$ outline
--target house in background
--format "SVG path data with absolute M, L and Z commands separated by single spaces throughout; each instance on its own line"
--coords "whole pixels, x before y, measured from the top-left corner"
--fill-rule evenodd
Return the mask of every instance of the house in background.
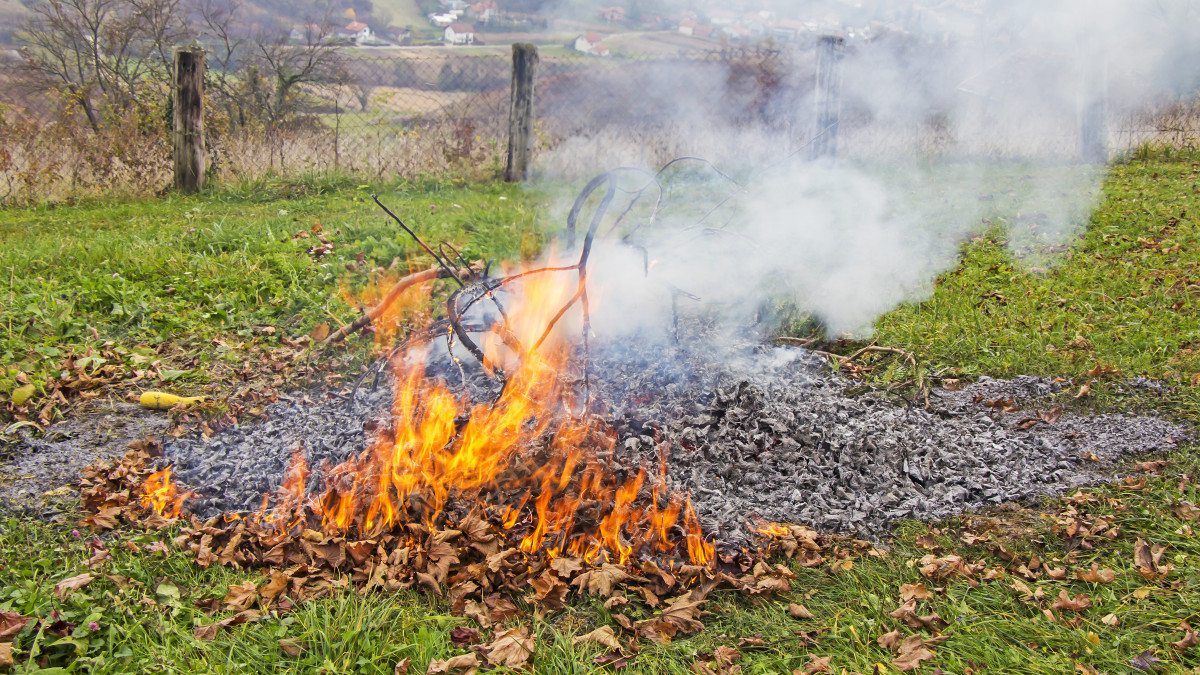
M 492 20 L 498 12 L 498 8 L 495 0 L 482 0 L 468 6 L 466 13 L 467 18 L 477 22 L 481 22 L 486 23 Z
M 341 36 L 350 39 L 356 43 L 361 43 L 372 39 L 373 35 L 371 30 L 366 23 L 356 21 L 352 21 L 341 31 Z
M 574 42 L 573 48 L 577 51 L 582 53 L 589 54 L 593 53 L 595 46 L 601 44 L 602 37 L 597 33 L 590 32 L 579 35 Z
M 464 23 L 454 23 L 446 27 L 444 34 L 444 41 L 453 45 L 466 45 L 474 43 L 474 29 L 473 25 Z

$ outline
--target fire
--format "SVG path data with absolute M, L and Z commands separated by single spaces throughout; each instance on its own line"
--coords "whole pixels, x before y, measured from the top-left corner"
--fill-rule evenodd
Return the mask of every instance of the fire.
M 507 334 L 491 330 L 478 342 L 490 366 L 505 374 L 504 388 L 497 401 L 472 404 L 426 373 L 423 354 L 404 354 L 394 359 L 395 392 L 390 429 L 377 435 L 371 448 L 339 465 L 322 469 L 327 488 L 322 495 L 305 495 L 309 471 L 299 448 L 271 508 L 266 498 L 257 521 L 281 528 L 298 528 L 310 513 L 325 531 L 371 536 L 413 522 L 444 530 L 468 512 L 479 512 L 513 535 L 522 551 L 579 557 L 593 563 L 619 563 L 649 555 L 673 556 L 706 565 L 716 557 L 689 499 L 668 489 L 665 449 L 660 450 L 659 471 L 653 476 L 642 469 L 632 475 L 609 460 L 617 438 L 597 417 L 579 413 L 579 357 L 573 339 L 580 322 L 575 309 L 562 316 L 560 310 L 579 290 L 572 274 L 548 273 L 523 277 L 508 294 L 520 299 L 503 308 Z
M 169 466 L 150 475 L 146 480 L 143 487 L 142 506 L 166 517 L 179 517 L 183 503 L 193 493 L 187 492 L 179 495 L 176 483 L 171 479 L 172 468 Z

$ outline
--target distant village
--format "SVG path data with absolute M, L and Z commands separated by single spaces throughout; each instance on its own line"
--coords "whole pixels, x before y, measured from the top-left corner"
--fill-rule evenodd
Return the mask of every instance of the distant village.
M 725 7 L 741 5 L 742 9 L 713 8 L 704 10 L 683 9 L 660 15 L 631 10 L 621 4 L 598 7 L 588 21 L 595 29 L 579 33 L 568 46 L 576 51 L 588 56 L 609 57 L 614 53 L 604 41 L 607 34 L 631 31 L 668 31 L 699 40 L 708 40 L 718 43 L 751 45 L 771 41 L 778 43 L 811 43 L 820 35 L 837 35 L 849 41 L 868 41 L 881 34 L 918 32 L 926 37 L 942 35 L 948 40 L 981 19 L 983 13 L 978 0 L 943 0 L 926 6 L 915 2 L 886 19 L 861 20 L 856 24 L 843 17 L 847 15 L 862 15 L 863 0 L 829 0 L 824 11 L 811 12 L 808 16 L 791 16 L 771 9 L 747 9 L 753 3 L 735 2 Z M 439 10 L 426 15 L 430 26 L 441 31 L 441 43 L 451 46 L 483 44 L 477 33 L 497 24 L 512 27 L 530 25 L 532 16 L 503 11 L 494 0 L 439 0 Z M 354 46 L 409 45 L 413 38 L 413 28 L 389 26 L 383 34 L 377 34 L 364 22 L 353 20 L 331 33 L 313 25 L 294 26 L 290 36 L 293 41 L 320 40 L 338 40 Z M 837 5 L 843 6 L 846 11 L 838 11 Z

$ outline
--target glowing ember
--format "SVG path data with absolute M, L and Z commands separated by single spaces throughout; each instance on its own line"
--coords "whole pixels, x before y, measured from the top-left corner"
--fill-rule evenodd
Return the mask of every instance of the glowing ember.
M 390 428 L 377 433 L 373 446 L 340 465 L 321 469 L 328 489 L 321 495 L 305 495 L 308 470 L 301 451 L 296 452 L 283 484 L 273 500 L 266 498 L 255 520 L 283 530 L 319 523 L 324 531 L 370 537 L 412 522 L 432 528 L 448 528 L 471 512 L 479 513 L 510 533 L 523 551 L 578 557 L 597 564 L 660 555 L 705 564 L 714 559 L 713 546 L 705 540 L 689 498 L 667 489 L 665 450 L 656 476 L 642 470 L 630 477 L 610 462 L 616 435 L 595 416 L 574 413 L 582 406 L 573 383 L 582 380 L 576 348 L 565 336 L 572 333 L 561 321 L 547 334 L 565 303 L 578 291 L 576 281 L 565 275 L 540 274 L 526 277 L 508 291 L 520 300 L 505 308 L 507 333 L 487 331 L 479 343 L 488 365 L 507 374 L 503 391 L 496 402 L 472 404 L 426 373 L 421 354 L 401 355 L 392 363 L 396 383 Z M 161 513 L 167 501 L 152 497 L 148 481 L 146 503 Z M 173 489 L 167 470 L 152 489 Z

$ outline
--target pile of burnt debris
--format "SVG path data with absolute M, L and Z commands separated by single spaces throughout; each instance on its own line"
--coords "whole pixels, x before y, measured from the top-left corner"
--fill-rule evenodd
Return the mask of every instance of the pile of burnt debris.
M 1172 448 L 1187 431 L 1159 418 L 1106 415 L 1039 414 L 1037 407 L 1066 392 L 1067 383 L 1031 377 L 1007 381 L 984 378 L 955 392 L 935 390 L 927 408 L 870 395 L 847 396 L 848 381 L 829 369 L 826 359 L 799 348 L 747 344 L 715 348 L 712 342 L 623 340 L 613 345 L 593 345 L 591 371 L 592 414 L 600 417 L 614 444 L 604 457 L 616 478 L 665 465 L 668 486 L 689 496 L 707 534 L 722 543 L 742 541 L 752 529 L 771 521 L 805 524 L 820 530 L 877 539 L 899 518 L 935 519 L 1008 501 L 1058 493 L 1111 477 L 1114 459 Z M 209 438 L 184 438 L 166 444 L 165 455 L 181 485 L 196 492 L 188 508 L 201 515 L 254 511 L 279 488 L 295 451 L 301 450 L 309 467 L 308 494 L 318 495 L 326 488 L 326 470 L 364 452 L 380 433 L 391 433 L 395 380 L 384 367 L 378 380 L 364 382 L 352 394 L 314 394 L 277 403 L 266 411 L 267 419 Z M 495 382 L 476 366 L 462 378 L 452 363 L 434 358 L 427 364 L 429 376 L 451 382 L 482 400 L 494 394 Z

